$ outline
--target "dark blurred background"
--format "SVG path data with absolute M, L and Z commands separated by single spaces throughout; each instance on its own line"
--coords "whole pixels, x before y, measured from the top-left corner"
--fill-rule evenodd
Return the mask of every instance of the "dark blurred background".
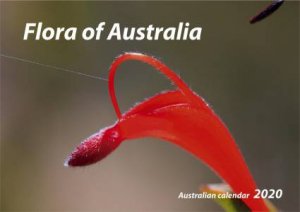
M 1 53 L 107 78 L 109 66 L 115 57 L 125 51 L 143 52 L 158 57 L 179 74 L 195 91 L 206 99 L 232 132 L 260 188 L 284 189 L 283 198 L 272 202 L 282 211 L 298 211 L 299 189 L 299 122 L 298 82 L 299 78 L 299 2 L 287 2 L 272 16 L 257 24 L 251 26 L 247 20 L 269 2 L 247 2 L 22 2 L 1 2 Z M 220 211 L 220 207 L 210 200 L 177 200 L 179 192 L 198 192 L 201 185 L 222 182 L 219 178 L 201 162 L 186 152 L 173 145 L 153 139 L 142 139 L 126 142 L 106 159 L 94 165 L 82 168 L 67 168 L 63 166 L 64 160 L 79 142 L 99 129 L 115 122 L 116 117 L 108 95 L 107 82 L 71 74 L 40 66 L 1 57 L 1 211 Z M 116 22 L 129 26 L 147 26 L 151 24 L 159 26 L 177 26 L 180 21 L 203 27 L 201 41 L 104 41 L 84 41 L 79 38 L 75 41 L 23 41 L 24 23 L 42 21 L 45 26 L 75 26 L 81 29 L 88 26 L 95 27 L 104 20 L 107 28 Z M 172 86 L 167 80 L 151 68 L 138 62 L 128 62 L 121 67 L 122 71 L 118 72 L 116 81 L 118 97 L 123 111 L 131 107 L 134 103 Z

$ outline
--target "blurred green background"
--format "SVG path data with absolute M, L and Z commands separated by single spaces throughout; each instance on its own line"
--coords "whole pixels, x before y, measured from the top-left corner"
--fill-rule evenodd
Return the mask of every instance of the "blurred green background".
M 299 191 L 299 103 L 298 99 L 299 61 L 299 2 L 286 2 L 275 14 L 258 24 L 250 25 L 247 20 L 268 3 L 267 2 L 249 2 L 1 2 L 1 53 L 107 78 L 109 66 L 115 57 L 125 51 L 137 51 L 156 56 L 178 73 L 195 91 L 206 99 L 232 132 L 260 188 L 281 188 L 284 192 L 282 199 L 273 201 L 278 208 L 287 211 L 298 211 Z M 215 211 L 222 210 L 211 200 L 177 200 L 179 192 L 198 192 L 200 185 L 220 182 L 219 178 L 201 162 L 174 145 L 153 139 L 145 139 L 126 142 L 106 159 L 92 166 L 72 169 L 63 166 L 64 160 L 79 142 L 99 129 L 115 122 L 116 117 L 108 95 L 107 82 L 58 71 L 48 68 L 1 57 L 1 211 Z M 106 21 L 107 27 L 116 22 L 129 26 L 147 26 L 151 24 L 159 26 L 176 26 L 181 21 L 203 27 L 201 41 L 84 41 L 80 39 L 73 41 L 22 41 L 25 23 L 40 21 L 49 26 L 76 26 L 80 29 L 87 26 L 97 26 L 99 22 Z M 135 103 L 160 91 L 172 87 L 166 79 L 151 68 L 138 62 L 128 62 L 121 67 L 116 79 L 117 91 L 122 110 L 125 111 Z

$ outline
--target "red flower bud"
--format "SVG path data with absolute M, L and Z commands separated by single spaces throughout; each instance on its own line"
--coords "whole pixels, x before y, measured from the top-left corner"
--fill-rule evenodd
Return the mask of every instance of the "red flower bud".
M 96 162 L 104 158 L 120 145 L 121 141 L 123 140 L 119 131 L 118 124 L 110 127 L 103 129 L 84 140 L 75 150 L 65 162 L 65 166 L 79 166 L 88 165 Z

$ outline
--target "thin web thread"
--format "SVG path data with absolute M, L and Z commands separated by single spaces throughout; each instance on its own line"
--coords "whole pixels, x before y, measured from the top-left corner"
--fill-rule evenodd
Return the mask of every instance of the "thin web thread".
M 58 70 L 56 71 L 61 71 L 78 75 L 90 78 L 104 81 L 108 81 L 108 79 L 91 75 L 80 72 L 75 71 L 68 69 L 63 68 L 51 65 L 45 64 L 38 62 L 26 59 L 13 56 L 7 55 L 1 53 L 1 57 L 18 61 L 26 63 L 28 63 L 45 67 L 51 69 Z

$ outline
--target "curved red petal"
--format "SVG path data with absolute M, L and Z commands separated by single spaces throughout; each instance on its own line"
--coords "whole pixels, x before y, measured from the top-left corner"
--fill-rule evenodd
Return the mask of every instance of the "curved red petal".
M 256 186 L 249 170 L 241 154 L 230 133 L 218 117 L 207 107 L 207 110 L 200 110 L 186 103 L 179 103 L 159 108 L 143 113 L 139 113 L 129 116 L 124 116 L 119 123 L 120 129 L 125 139 L 133 139 L 143 137 L 154 137 L 166 140 L 177 145 L 196 156 L 199 159 L 203 161 L 219 175 L 223 179 L 227 182 L 236 193 L 242 192 L 250 195 L 250 198 L 242 200 L 253 210 L 266 211 L 267 209 L 263 199 L 253 199 L 254 193 Z
M 118 117 L 120 119 L 122 116 L 116 97 L 115 93 L 114 82 L 115 72 L 116 74 L 117 69 L 123 62 L 131 60 L 134 60 L 146 63 L 150 65 L 170 79 L 180 90 L 182 93 L 186 98 L 186 100 L 198 107 L 199 106 L 201 106 L 198 104 L 199 100 L 202 104 L 203 103 L 202 99 L 187 86 L 183 80 L 167 66 L 157 59 L 153 57 L 146 55 L 138 53 L 130 53 L 130 52 L 121 55 L 114 60 L 110 68 L 109 73 L 109 79 L 108 83 L 109 91 L 113 106 Z
M 132 108 L 121 116 L 124 117 L 132 115 L 139 113 L 146 113 L 153 110 L 174 104 L 187 103 L 189 103 L 187 98 L 183 95 L 181 91 L 177 90 L 174 90 L 170 91 L 165 91 L 158 94 L 150 98 L 146 99 L 141 103 L 138 103 Z

